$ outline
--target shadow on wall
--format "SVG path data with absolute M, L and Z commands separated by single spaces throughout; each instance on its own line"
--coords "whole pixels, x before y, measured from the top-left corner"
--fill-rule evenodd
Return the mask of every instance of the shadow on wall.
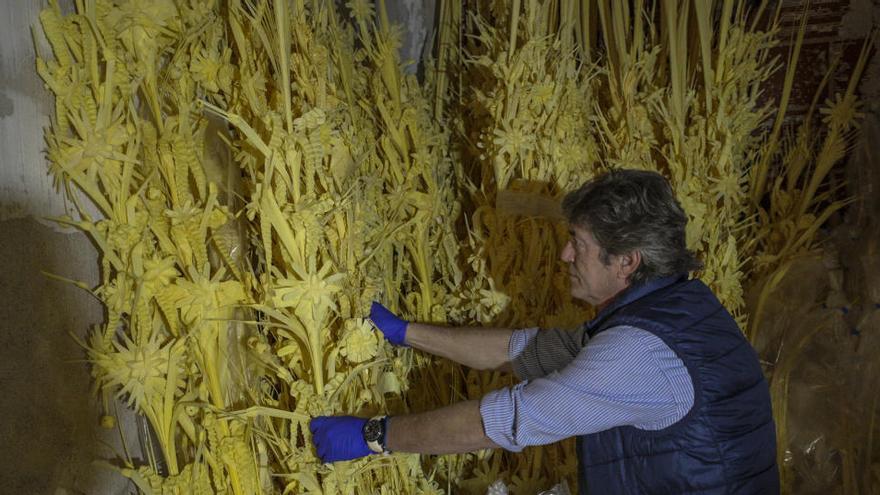
M 42 270 L 95 285 L 98 280 L 95 250 L 84 235 L 59 233 L 31 218 L 0 221 L 0 363 L 2 390 L 0 438 L 5 442 L 0 457 L 0 492 L 36 494 L 91 493 L 126 493 L 127 482 L 119 475 L 93 465 L 95 458 L 112 458 L 116 455 L 105 445 L 118 443 L 116 430 L 104 430 L 99 426 L 100 410 L 90 390 L 90 378 L 84 352 L 74 341 L 70 334 L 84 335 L 89 326 L 101 322 L 103 318 L 101 306 L 92 296 L 72 286 L 44 277 Z

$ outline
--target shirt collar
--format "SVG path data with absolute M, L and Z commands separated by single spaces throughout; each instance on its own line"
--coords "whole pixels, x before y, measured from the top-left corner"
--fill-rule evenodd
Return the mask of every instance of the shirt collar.
M 647 295 L 667 287 L 675 283 L 686 280 L 688 276 L 686 273 L 676 275 L 658 278 L 629 287 L 616 296 L 609 305 L 599 312 L 595 318 L 587 323 L 588 329 L 592 331 L 604 320 L 618 309 L 635 301 Z

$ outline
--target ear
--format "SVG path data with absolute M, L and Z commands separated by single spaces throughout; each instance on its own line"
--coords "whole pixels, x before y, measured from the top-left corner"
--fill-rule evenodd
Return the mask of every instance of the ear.
M 630 252 L 620 255 L 618 259 L 618 278 L 626 280 L 637 270 L 641 263 L 641 253 L 637 249 Z

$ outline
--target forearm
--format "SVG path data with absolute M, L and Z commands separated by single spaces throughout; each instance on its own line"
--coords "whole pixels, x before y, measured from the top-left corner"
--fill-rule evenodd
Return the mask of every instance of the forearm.
M 436 326 L 418 323 L 410 323 L 407 328 L 406 335 L 406 343 L 417 349 L 446 358 L 469 367 L 480 370 L 489 370 L 512 371 L 508 353 L 508 347 L 513 331 L 509 329 L 487 328 L 456 328 Z
M 482 449 L 498 447 L 485 433 L 480 412 L 480 404 L 477 399 L 458 403 L 438 409 L 421 413 L 392 417 L 388 420 L 386 436 L 386 447 L 393 452 L 429 454 L 444 454 L 469 452 Z

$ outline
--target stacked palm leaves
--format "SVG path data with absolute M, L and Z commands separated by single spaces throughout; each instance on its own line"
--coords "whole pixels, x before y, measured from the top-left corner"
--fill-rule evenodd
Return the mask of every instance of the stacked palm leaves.
M 597 156 L 597 146 L 590 132 L 593 99 L 592 68 L 580 64 L 574 51 L 552 27 L 548 18 L 553 11 L 549 4 L 530 2 L 520 10 L 512 10 L 503 18 L 473 16 L 476 41 L 467 46 L 464 58 L 471 84 L 463 89 L 468 114 L 466 134 L 477 138 L 470 161 L 470 189 L 475 210 L 471 218 L 470 239 L 486 268 L 474 264 L 474 271 L 478 278 L 488 275 L 485 283 L 493 291 L 506 294 L 505 299 L 485 293 L 469 316 L 487 323 L 491 321 L 506 325 L 528 322 L 545 325 L 564 325 L 583 321 L 583 311 L 575 308 L 566 292 L 567 274 L 554 262 L 567 235 L 563 225 L 558 223 L 558 208 L 540 208 L 523 217 L 523 201 L 532 201 L 541 206 L 541 198 L 554 197 L 580 184 L 594 172 Z M 534 314 L 547 314 L 546 321 L 533 321 Z M 508 298 L 516 303 L 505 307 Z
M 209 493 L 213 484 L 239 494 L 259 490 L 259 470 L 252 456 L 247 424 L 216 414 L 247 398 L 243 388 L 232 386 L 231 367 L 224 364 L 241 343 L 230 324 L 235 306 L 249 301 L 247 278 L 232 278 L 230 268 L 217 261 L 215 237 L 231 219 L 228 209 L 220 203 L 217 185 L 206 181 L 201 159 L 204 127 L 191 108 L 196 88 L 182 57 L 172 55 L 188 51 L 187 34 L 204 27 L 205 12 L 197 7 L 178 9 L 171 2 L 110 4 L 90 2 L 79 4 L 77 13 L 63 18 L 54 2 L 40 16 L 56 60 L 38 60 L 38 71 L 56 95 L 56 114 L 46 138 L 53 172 L 79 210 L 79 218 L 57 219 L 87 233 L 101 251 L 102 281 L 93 292 L 107 307 L 107 322 L 93 330 L 86 343 L 97 387 L 104 397 L 114 393 L 147 418 L 158 441 L 148 466 L 137 468 L 130 463 L 122 469 L 144 492 L 165 491 L 174 486 L 195 493 Z M 94 207 L 102 218 L 89 216 Z
M 466 90 L 477 104 L 466 135 L 478 137 L 475 155 L 478 209 L 471 229 L 484 245 L 507 246 L 511 233 L 497 234 L 494 240 L 484 240 L 483 232 L 497 225 L 494 209 L 489 215 L 479 206 L 495 207 L 511 188 L 552 196 L 571 189 L 599 170 L 621 166 L 654 169 L 670 178 L 690 218 L 687 244 L 708 262 L 704 275 L 728 306 L 739 312 L 742 307 L 742 280 L 737 251 L 745 235 L 746 171 L 761 144 L 753 131 L 769 116 L 769 109 L 758 104 L 759 86 L 774 69 L 768 58 L 772 34 L 748 27 L 743 4 L 665 3 L 660 11 L 638 2 L 633 10 L 625 1 L 586 7 L 578 3 L 529 1 L 516 10 L 492 11 L 475 19 L 475 48 L 469 52 L 471 85 Z M 519 249 L 491 250 L 489 274 L 511 295 L 529 292 L 515 288 L 558 277 L 558 270 L 544 276 L 500 258 Z M 546 296 L 548 291 L 536 291 L 546 299 L 511 308 L 508 321 L 522 321 L 537 308 L 566 308 L 567 297 Z M 532 267 L 551 265 L 559 249 L 549 249 L 544 259 L 522 261 Z M 596 51 L 596 33 L 601 33 L 605 50 Z M 571 317 L 558 319 L 561 324 L 581 315 L 562 310 Z M 565 292 L 564 280 L 556 280 L 556 291 Z
M 748 209 L 745 178 L 760 149 L 760 134 L 755 132 L 769 115 L 769 108 L 758 103 L 761 85 L 776 67 L 769 52 L 773 45 L 773 31 L 758 30 L 748 22 L 744 3 L 730 1 L 718 2 L 675 2 L 661 3 L 656 24 L 638 28 L 643 13 L 631 12 L 622 4 L 597 8 L 604 41 L 608 47 L 607 88 L 611 104 L 602 109 L 602 156 L 609 166 L 642 166 L 654 169 L 669 177 L 689 218 L 687 246 L 698 253 L 706 266 L 700 277 L 713 288 L 721 301 L 744 321 L 742 287 L 744 281 L 742 247 L 748 239 Z M 636 25 L 633 33 L 618 34 L 621 26 Z
M 505 384 L 509 378 L 475 372 L 384 345 L 364 319 L 371 300 L 378 299 L 407 318 L 420 321 L 574 327 L 588 315 L 569 298 L 566 275 L 556 261 L 567 236 L 552 203 L 598 171 L 623 166 L 657 170 L 670 178 L 690 218 L 687 244 L 707 261 L 702 277 L 743 320 L 742 286 L 752 272 L 784 269 L 786 261 L 808 249 L 819 225 L 840 205 L 824 182 L 853 135 L 854 81 L 844 97 L 830 102 L 821 129 L 807 128 L 785 147 L 777 124 L 767 141 L 758 138 L 771 109 L 758 104 L 759 86 L 770 75 L 773 31 L 758 30 L 743 1 L 614 2 L 526 1 L 442 5 L 436 62 L 424 83 L 402 73 L 397 54 L 401 33 L 369 1 L 349 1 L 345 22 L 330 2 L 154 2 L 81 0 L 74 15 L 63 16 L 54 2 L 40 17 L 55 58 L 39 59 L 38 70 L 56 97 L 56 112 L 47 140 L 52 171 L 80 212 L 77 218 L 58 219 L 89 234 L 101 251 L 102 281 L 92 292 L 107 306 L 108 320 L 85 341 L 100 394 L 121 396 L 150 423 L 158 444 L 143 467 L 125 455 L 120 469 L 146 493 L 415 493 L 439 491 L 438 479 L 451 491 L 482 492 L 494 479 L 505 478 L 517 493 L 535 493 L 576 471 L 571 443 L 532 449 L 517 457 L 483 453 L 425 459 L 399 455 L 321 466 L 312 451 L 307 422 L 312 415 L 397 413 L 440 406 Z M 807 146 L 815 135 L 827 136 L 818 152 Z M 772 163 L 782 170 L 778 180 L 767 179 Z
M 228 109 L 206 103 L 208 110 L 221 114 L 238 132 L 240 140 L 232 143 L 248 186 L 247 212 L 262 279 L 255 308 L 264 316 L 258 324 L 266 330 L 266 361 L 282 360 L 270 405 L 302 413 L 301 421 L 271 423 L 270 442 L 281 471 L 289 473 L 285 491 L 317 490 L 366 493 L 381 484 L 394 494 L 433 489 L 414 457 L 379 458 L 318 468 L 304 419 L 319 414 L 346 413 L 375 414 L 385 407 L 386 394 L 397 396 L 407 389 L 408 370 L 417 365 L 409 353 L 399 356 L 387 352 L 364 318 L 372 300 L 378 299 L 410 318 L 445 322 L 446 296 L 461 278 L 455 264 L 457 249 L 451 226 L 457 216 L 452 167 L 446 151 L 446 138 L 430 115 L 430 100 L 412 77 L 403 77 L 397 55 L 400 33 L 383 20 L 376 26 L 368 4 L 351 5 L 355 28 L 343 29 L 331 5 L 240 4 L 232 1 L 229 15 L 242 81 L 267 81 L 266 86 L 249 93 L 231 91 L 215 101 Z
M 815 242 L 820 227 L 836 212 L 851 202 L 852 198 L 841 199 L 840 191 L 830 185 L 830 175 L 834 167 L 840 163 L 855 141 L 858 132 L 859 106 L 856 90 L 872 47 L 870 38 L 863 46 L 844 92 L 826 100 L 820 107 L 819 100 L 829 80 L 835 73 L 839 60 L 833 62 L 818 87 L 805 117 L 799 125 L 788 130 L 788 136 L 781 137 L 785 110 L 798 62 L 798 55 L 806 28 L 805 17 L 798 33 L 788 62 L 781 107 L 769 136 L 762 145 L 756 166 L 749 171 L 750 191 L 752 209 L 757 217 L 750 227 L 751 242 L 747 244 L 747 252 L 753 255 L 752 271 L 771 275 L 763 277 L 755 277 L 755 282 L 764 281 L 754 312 L 757 319 L 761 316 L 764 300 L 784 276 L 793 261 L 805 255 L 817 253 Z M 758 337 L 756 328 L 750 328 L 748 334 L 753 340 Z M 774 163 L 779 164 L 772 180 L 768 180 Z M 821 119 L 816 118 L 817 110 Z
M 352 6 L 358 28 L 343 27 L 330 5 L 230 3 L 227 10 L 211 4 L 82 2 L 74 15 L 63 17 L 54 3 L 41 17 L 56 60 L 40 61 L 40 72 L 57 96 L 57 114 L 47 138 L 53 171 L 79 208 L 79 219 L 60 219 L 88 233 L 101 250 L 104 280 L 94 292 L 108 307 L 108 321 L 85 342 L 99 391 L 120 396 L 148 419 L 158 441 L 145 467 L 127 458 L 121 470 L 146 493 L 273 492 L 280 487 L 289 492 L 367 493 L 380 484 L 395 494 L 434 489 L 413 455 L 320 467 L 311 449 L 307 423 L 310 416 L 337 412 L 375 412 L 406 388 L 412 355 L 390 355 L 362 317 L 371 300 L 377 297 L 410 318 L 444 320 L 446 296 L 461 278 L 454 263 L 458 251 L 450 226 L 457 216 L 452 171 L 444 135 L 430 116 L 430 100 L 413 78 L 404 79 L 396 55 L 399 33 L 386 24 L 375 27 L 366 4 Z M 235 163 L 216 163 L 219 155 L 208 143 L 223 140 Z M 99 208 L 102 219 L 93 221 L 82 195 Z M 231 166 L 230 181 L 211 182 Z M 216 115 L 229 123 L 217 126 Z

